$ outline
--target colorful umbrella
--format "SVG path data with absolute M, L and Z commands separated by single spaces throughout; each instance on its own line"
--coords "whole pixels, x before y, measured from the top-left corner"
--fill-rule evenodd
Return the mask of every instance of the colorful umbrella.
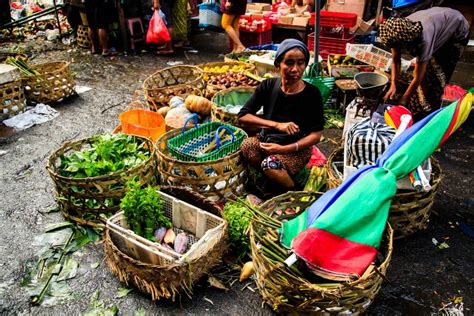
M 291 248 L 296 256 L 304 260 L 313 271 L 321 276 L 333 279 L 346 280 L 355 275 L 362 275 L 375 257 L 385 228 L 391 201 L 396 192 L 396 180 L 406 176 L 426 159 L 467 119 L 474 99 L 474 87 L 464 98 L 431 114 L 408 129 L 394 140 L 373 166 L 366 166 L 360 169 L 337 188 L 327 192 L 298 217 L 282 224 L 280 240 L 285 247 Z

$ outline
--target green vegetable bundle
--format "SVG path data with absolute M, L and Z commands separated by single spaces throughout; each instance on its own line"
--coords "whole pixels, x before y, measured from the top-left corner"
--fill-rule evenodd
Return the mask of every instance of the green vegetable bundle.
M 80 151 L 73 152 L 71 155 L 61 157 L 61 162 L 58 169 L 60 175 L 65 177 L 80 178 L 93 177 L 111 174 L 119 171 L 133 168 L 139 165 L 150 157 L 150 150 L 145 147 L 145 143 L 133 136 L 122 134 L 106 134 L 96 136 L 91 144 L 90 148 L 85 148 Z
M 137 183 L 133 181 L 128 183 L 128 190 L 121 202 L 120 206 L 123 211 L 128 224 L 133 231 L 137 234 L 154 242 L 154 231 L 160 227 L 164 227 L 168 228 L 172 227 L 172 222 L 164 215 L 164 202 L 160 194 L 156 190 L 156 189 L 150 186 L 143 188 Z
M 35 76 L 40 74 L 37 71 L 33 69 L 25 62 L 22 59 L 13 57 L 8 57 L 5 61 L 6 64 L 17 67 L 24 76 Z
M 230 201 L 225 204 L 223 212 L 223 218 L 228 222 L 229 228 L 229 238 L 233 249 L 244 255 L 249 251 L 249 245 L 250 243 L 248 233 L 249 227 L 253 213 L 251 209 L 244 202 L 236 201 Z

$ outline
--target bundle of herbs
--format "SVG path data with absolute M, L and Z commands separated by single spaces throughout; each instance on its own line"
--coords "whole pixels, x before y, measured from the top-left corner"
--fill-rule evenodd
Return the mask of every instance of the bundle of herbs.
M 139 140 L 137 137 L 124 134 L 105 134 L 95 136 L 89 148 L 84 148 L 80 151 L 76 151 L 69 155 L 62 156 L 58 170 L 61 176 L 75 178 L 81 178 L 101 176 L 133 168 L 139 165 L 145 161 L 150 157 L 150 150 L 145 147 L 145 142 Z
M 157 241 L 154 234 L 156 229 L 157 230 L 164 228 L 170 229 L 173 226 L 171 220 L 164 215 L 164 202 L 161 196 L 156 189 L 150 186 L 143 188 L 136 181 L 130 181 L 128 184 L 128 190 L 121 202 L 120 206 L 123 211 L 128 224 L 135 233 L 151 241 Z

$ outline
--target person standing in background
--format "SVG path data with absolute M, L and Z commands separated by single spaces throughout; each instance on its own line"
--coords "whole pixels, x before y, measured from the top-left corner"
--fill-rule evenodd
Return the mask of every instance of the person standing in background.
M 400 76 L 401 56 L 402 50 L 416 57 L 416 63 L 407 88 L 403 91 L 398 103 L 407 106 L 412 113 L 415 120 L 419 120 L 440 107 L 445 86 L 449 81 L 468 41 L 470 31 L 468 22 L 460 12 L 451 8 L 439 7 L 433 7 L 429 9 L 418 11 L 404 18 L 390 18 L 380 26 L 380 37 L 383 44 L 392 50 L 391 84 L 383 100 L 395 99 L 397 94 Z
M 241 43 L 240 39 L 239 28 L 239 24 L 240 16 L 245 14 L 246 10 L 247 0 L 223 0 L 222 3 L 221 9 L 223 13 L 221 24 L 223 28 L 226 32 L 233 43 L 233 48 L 232 52 L 241 52 L 245 50 L 245 46 Z
M 91 53 L 96 54 L 102 53 L 102 56 L 106 57 L 112 54 L 116 54 L 115 50 L 109 48 L 108 40 L 107 35 L 107 26 L 110 20 L 111 14 L 113 9 L 113 5 L 112 0 L 86 0 L 84 4 L 86 12 L 87 19 L 89 26 L 89 36 L 92 44 Z M 101 52 L 99 46 L 100 46 L 102 50 Z
M 157 54 L 160 55 L 166 55 L 173 54 L 174 52 L 172 45 L 172 37 L 173 31 L 172 14 L 173 0 L 153 0 L 153 9 L 156 11 L 161 10 L 165 16 L 166 20 L 166 25 L 169 31 L 170 35 L 170 41 L 165 44 L 163 48 L 159 49 L 158 48 Z

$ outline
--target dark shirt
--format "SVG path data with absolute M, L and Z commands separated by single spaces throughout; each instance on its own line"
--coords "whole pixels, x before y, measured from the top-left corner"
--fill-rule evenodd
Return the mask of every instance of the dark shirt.
M 299 126 L 302 135 L 305 136 L 314 131 L 322 131 L 324 126 L 323 106 L 321 94 L 318 88 L 310 84 L 305 82 L 306 85 L 303 91 L 296 94 L 289 95 L 284 93 L 280 87 L 273 111 L 268 117 L 271 95 L 277 78 L 272 78 L 263 81 L 257 88 L 255 92 L 240 111 L 237 117 L 241 117 L 247 114 L 255 114 L 263 106 L 264 117 L 273 121 L 280 122 L 293 122 Z
M 244 15 L 246 11 L 247 0 L 229 0 L 225 1 L 225 0 L 221 2 L 221 11 L 224 13 L 231 15 Z M 229 10 L 225 10 L 225 4 L 227 1 L 231 3 L 232 3 L 232 5 Z

